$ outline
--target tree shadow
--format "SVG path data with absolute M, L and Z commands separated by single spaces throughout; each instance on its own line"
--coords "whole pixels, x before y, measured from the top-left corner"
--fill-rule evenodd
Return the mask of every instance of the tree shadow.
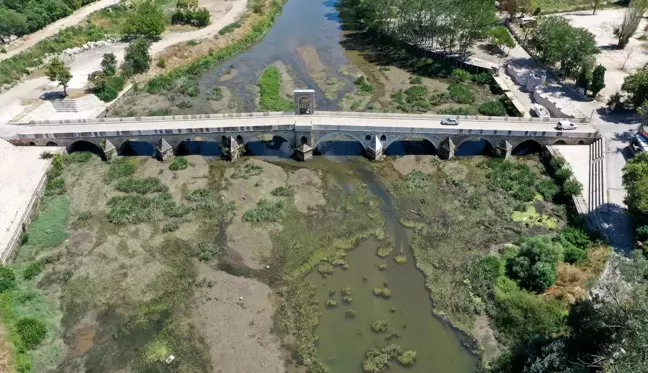
M 613 249 L 619 254 L 628 255 L 632 252 L 634 245 L 634 238 L 631 218 L 626 208 L 614 203 L 605 203 L 587 215 L 587 218 L 592 226 L 596 226 L 597 218 L 599 218 L 605 235 Z
M 478 48 L 482 51 L 488 54 L 502 58 L 505 58 L 507 55 L 501 48 L 495 45 L 488 43 L 482 43 L 478 45 Z

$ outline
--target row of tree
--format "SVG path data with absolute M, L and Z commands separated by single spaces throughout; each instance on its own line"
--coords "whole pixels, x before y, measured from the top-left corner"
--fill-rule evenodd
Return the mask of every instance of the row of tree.
M 496 12 L 494 2 L 489 0 L 342 0 L 341 5 L 341 11 L 344 18 L 367 30 L 417 45 L 422 45 L 434 50 L 465 53 L 469 47 L 479 40 L 487 37 L 489 31 L 496 23 Z
M 96 0 L 0 0 L 0 43 L 7 41 L 12 36 L 20 36 L 34 32 L 59 19 L 67 16 L 77 9 Z

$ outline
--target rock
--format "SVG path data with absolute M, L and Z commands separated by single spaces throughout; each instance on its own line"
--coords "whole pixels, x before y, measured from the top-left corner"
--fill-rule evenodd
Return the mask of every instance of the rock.
M 242 295 L 241 297 L 240 295 L 239 300 L 242 301 L 243 299 Z

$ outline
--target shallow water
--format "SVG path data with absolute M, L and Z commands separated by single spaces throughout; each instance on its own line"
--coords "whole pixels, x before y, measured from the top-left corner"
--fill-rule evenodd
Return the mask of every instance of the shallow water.
M 216 86 L 226 86 L 232 91 L 233 95 L 242 101 L 239 110 L 247 112 L 256 110 L 254 87 L 257 85 L 260 75 L 265 68 L 277 61 L 282 61 L 291 73 L 297 87 L 314 89 L 316 93 L 317 107 L 322 110 L 340 110 L 339 105 L 333 100 L 326 99 L 325 93 L 310 76 L 304 62 L 298 53 L 298 48 L 308 46 L 312 47 L 316 50 L 321 62 L 327 69 L 325 78 L 335 78 L 347 83 L 345 89 L 338 91 L 338 99 L 354 88 L 351 78 L 340 73 L 340 68 L 349 64 L 347 53 L 340 44 L 343 37 L 339 17 L 334 1 L 310 0 L 289 0 L 284 6 L 282 12 L 271 29 L 259 43 L 246 52 L 240 54 L 233 58 L 206 72 L 200 79 L 200 88 L 204 95 Z M 227 81 L 219 82 L 225 71 L 231 68 L 236 69 L 236 75 Z
M 399 344 L 405 350 L 410 349 L 418 351 L 416 364 L 410 368 L 404 368 L 394 361 L 389 372 L 419 372 L 462 373 L 476 372 L 477 359 L 462 345 L 459 333 L 433 315 L 432 306 L 423 275 L 416 267 L 409 244 L 411 232 L 398 224 L 398 212 L 394 209 L 391 197 L 380 178 L 364 159 L 356 157 L 320 157 L 315 159 L 319 167 L 332 170 L 332 176 L 348 190 L 359 182 L 366 184 L 371 192 L 382 200 L 381 210 L 387 222 L 386 232 L 395 249 L 389 257 L 381 258 L 375 254 L 380 243 L 373 239 L 366 240 L 348 254 L 349 270 L 336 269 L 333 275 L 324 278 L 316 272 L 306 278 L 317 286 L 317 300 L 322 308 L 322 316 L 317 330 L 319 354 L 322 360 L 334 373 L 361 372 L 361 364 L 368 349 L 373 346 L 382 346 L 392 343 Z M 389 333 L 374 333 L 370 328 L 371 323 L 377 320 L 387 320 L 390 329 L 399 333 L 399 338 L 385 339 Z M 389 300 L 373 296 L 372 289 L 386 287 L 393 291 Z M 350 305 L 343 302 L 340 290 L 345 287 L 350 287 L 352 300 Z M 394 260 L 394 256 L 401 252 L 407 256 L 408 262 L 399 266 Z M 337 302 L 336 308 L 326 308 L 325 304 L 330 298 Z M 347 318 L 344 313 L 351 307 L 356 313 L 355 318 Z M 378 266 L 384 263 L 388 265 L 388 271 L 380 271 Z

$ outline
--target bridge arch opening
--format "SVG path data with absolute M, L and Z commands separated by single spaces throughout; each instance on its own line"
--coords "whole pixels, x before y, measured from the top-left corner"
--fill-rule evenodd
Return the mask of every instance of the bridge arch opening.
M 119 150 L 119 154 L 123 156 L 147 156 L 152 157 L 156 154 L 156 150 L 154 145 L 150 143 L 145 141 L 132 140 L 128 140 L 120 145 Z
M 585 145 L 585 141 L 581 140 L 579 142 L 578 140 L 578 145 Z
M 224 146 L 229 146 L 229 139 L 225 136 L 221 136 L 221 145 Z
M 30 141 L 28 145 L 31 146 L 36 146 L 35 142 L 31 141 Z
M 365 147 L 363 143 L 359 138 L 344 132 L 333 132 L 323 136 L 316 141 L 313 147 L 314 149 L 314 154 L 329 156 L 348 156 L 365 155 Z
M 567 144 L 566 141 L 562 140 L 557 140 L 559 141 L 554 142 L 554 145 L 565 145 Z
M 244 140 L 242 136 L 241 135 L 237 135 L 236 138 L 236 142 L 240 145 L 242 145 L 244 142 Z
M 57 147 L 58 145 L 58 144 L 52 141 L 48 141 L 46 144 L 46 146 L 47 146 L 50 147 L 48 146 Z
M 289 141 L 281 136 L 269 134 L 258 135 L 255 140 L 248 141 L 245 145 L 246 154 L 255 156 L 289 158 L 293 155 L 293 150 Z
M 198 155 L 208 157 L 223 157 L 223 152 L 219 143 L 215 141 L 202 141 L 186 140 L 181 142 L 178 146 L 175 151 L 175 155 L 177 156 Z
M 300 140 L 300 143 L 301 145 L 308 144 L 308 140 L 306 136 L 302 136 Z
M 366 135 L 365 137 L 365 141 L 369 142 L 370 141 L 372 140 L 372 136 L 370 135 Z
M 518 156 L 522 156 L 530 154 L 539 154 L 543 152 L 544 146 L 535 140 L 530 139 L 524 141 L 513 148 L 511 154 Z
M 107 160 L 106 154 L 101 147 L 91 142 L 83 140 L 81 140 L 73 143 L 68 146 L 67 149 L 68 154 L 71 154 L 75 152 L 90 152 L 100 157 L 103 161 Z
M 465 140 L 464 140 L 456 146 L 455 151 L 455 156 L 459 157 L 464 156 L 474 156 L 483 155 L 488 156 L 492 155 L 494 149 L 493 144 L 489 141 L 483 138 L 470 138 Z
M 384 134 L 380 136 L 380 141 L 382 142 L 386 142 L 387 140 L 386 134 L 385 136 Z
M 437 155 L 437 150 L 434 144 L 429 140 L 425 138 L 411 137 L 404 137 L 402 138 L 396 139 L 387 144 L 384 153 L 389 156 L 418 155 Z

